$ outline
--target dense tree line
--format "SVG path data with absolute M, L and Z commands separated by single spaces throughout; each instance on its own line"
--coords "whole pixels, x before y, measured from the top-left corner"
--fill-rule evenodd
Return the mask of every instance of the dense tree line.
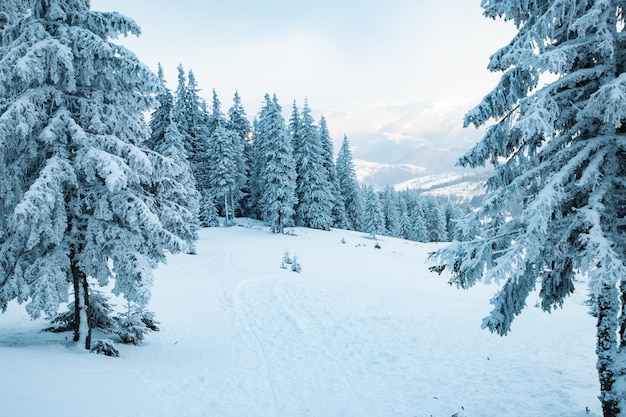
M 357 180 L 348 138 L 344 136 L 341 147 L 335 160 L 333 143 L 324 116 L 316 124 L 306 99 L 302 109 L 293 101 L 290 119 L 286 121 L 277 97 L 266 95 L 264 106 L 251 126 L 237 92 L 226 117 L 221 112 L 221 105 L 217 93 L 213 91 L 211 111 L 199 95 L 192 72 L 186 75 L 180 65 L 174 108 L 178 111 L 178 128 L 186 139 L 189 163 L 193 168 L 200 195 L 200 224 L 204 226 L 218 226 L 218 216 L 224 216 L 226 225 L 234 216 L 247 216 L 265 221 L 273 232 L 280 233 L 288 226 L 300 226 L 328 230 L 332 227 L 365 232 L 375 236 L 380 234 L 423 242 L 444 241 L 465 238 L 456 225 L 458 218 L 469 213 L 470 207 L 446 199 L 430 197 L 411 190 L 398 192 L 390 188 L 380 191 L 360 185 Z M 154 132 L 164 130 L 159 125 L 163 120 L 158 111 L 153 114 L 151 126 Z

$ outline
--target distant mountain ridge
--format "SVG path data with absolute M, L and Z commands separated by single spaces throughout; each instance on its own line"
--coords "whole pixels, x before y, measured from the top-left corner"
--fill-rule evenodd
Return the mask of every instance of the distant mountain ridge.
M 388 106 L 372 109 L 358 114 L 336 113 L 328 116 L 338 128 L 349 127 L 354 131 L 349 138 L 353 152 L 355 168 L 359 181 L 367 185 L 371 185 L 378 189 L 391 186 L 398 190 L 407 189 L 419 189 L 434 195 L 450 195 L 472 198 L 484 194 L 484 185 L 489 169 L 475 170 L 463 168 L 456 165 L 457 161 L 482 138 L 484 129 L 462 128 L 463 114 L 475 103 L 459 99 L 444 99 L 440 100 L 427 100 L 399 105 Z
M 355 170 L 359 181 L 364 184 L 373 186 L 379 190 L 389 186 L 397 191 L 408 190 L 419 190 L 429 195 L 449 197 L 455 199 L 464 199 L 475 201 L 485 195 L 485 184 L 490 172 L 486 170 L 476 172 L 472 170 L 460 170 L 437 173 L 431 173 L 424 167 L 408 164 L 385 164 L 359 160 L 354 160 Z
M 401 163 L 395 164 L 389 164 L 378 162 L 373 162 L 360 159 L 354 159 L 354 165 L 358 181 L 367 185 L 371 185 L 378 189 L 384 188 L 387 186 L 393 186 L 398 183 L 408 181 L 415 178 L 423 176 L 428 172 L 427 168 L 418 165 Z

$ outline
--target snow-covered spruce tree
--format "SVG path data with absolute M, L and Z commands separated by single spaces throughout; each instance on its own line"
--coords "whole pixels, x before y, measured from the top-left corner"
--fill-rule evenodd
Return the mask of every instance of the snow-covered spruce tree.
M 367 232 L 372 238 L 376 238 L 376 236 L 384 231 L 385 221 L 378 194 L 373 188 L 372 186 L 365 186 L 363 194 L 364 196 L 364 202 L 362 218 L 363 231 Z
M 243 155 L 245 182 L 242 191 L 243 195 L 239 205 L 239 209 L 242 216 L 248 217 L 252 216 L 253 211 L 252 207 L 251 188 L 250 182 L 253 170 L 254 158 L 254 152 L 252 142 L 252 128 L 250 122 L 247 117 L 238 92 L 235 92 L 233 99 L 233 105 L 229 108 L 228 113 L 227 129 L 236 133 L 240 140 L 243 148 Z
M 205 104 L 198 95 L 199 91 L 193 71 L 190 70 L 186 77 L 183 66 L 179 64 L 178 71 L 178 84 L 175 96 L 173 111 L 173 117 L 180 134 L 182 135 L 190 166 L 196 182 L 197 189 L 201 193 L 208 189 L 207 169 L 208 165 L 207 150 L 209 135 L 207 124 L 209 116 L 205 108 Z
M 233 104 L 228 111 L 228 120 L 227 125 L 228 129 L 234 131 L 239 136 L 242 141 L 249 142 L 252 131 L 251 123 L 248 119 L 240 97 L 238 92 L 234 92 Z
M 296 101 L 294 100 L 292 107 L 292 112 L 289 121 L 288 126 L 288 130 L 291 137 L 292 143 L 292 147 L 294 150 L 300 147 L 300 139 L 302 120 Z
M 479 280 L 506 280 L 501 290 L 492 301 L 493 310 L 482 325 L 502 335 L 509 333 L 514 318 L 521 313 L 530 292 L 539 284 L 542 309 L 547 311 L 562 306 L 566 297 L 573 292 L 577 274 L 584 275 L 597 306 L 597 364 L 604 417 L 626 416 L 626 218 L 626 53 L 624 2 L 612 0 L 594 1 L 555 0 L 523 2 L 507 1 L 482 1 L 486 17 L 511 19 L 519 30 L 513 41 L 490 57 L 489 70 L 503 72 L 500 82 L 465 118 L 465 125 L 481 126 L 494 118 L 495 124 L 488 129 L 483 140 L 460 160 L 461 165 L 473 167 L 491 163 L 496 171 L 488 183 L 489 194 L 475 217 L 483 223 L 481 237 L 467 242 L 455 243 L 436 253 L 434 271 L 451 271 L 451 282 L 465 289 Z M 511 202 L 519 203 L 522 208 L 515 212 L 510 211 Z M 547 73 L 554 74 L 544 86 L 541 76 Z
M 409 234 L 411 226 L 411 222 L 410 215 L 405 193 L 398 193 L 398 200 L 399 232 L 398 237 L 406 239 L 409 239 Z
M 196 188 L 196 183 L 189 164 L 181 136 L 178 131 L 175 123 L 171 120 L 163 138 L 152 143 L 152 152 L 147 153 L 154 167 L 154 173 L 152 177 L 152 185 L 149 189 L 157 201 L 153 208 L 154 212 L 158 214 L 165 229 L 185 240 L 188 246 L 188 253 L 195 253 L 195 242 L 197 238 L 198 218 L 200 199 L 200 195 Z
M 446 228 L 448 232 L 448 237 L 449 241 L 459 240 L 460 241 L 474 238 L 478 233 L 477 231 L 479 227 L 475 222 L 475 217 L 471 215 L 473 211 L 471 206 L 468 201 L 462 201 L 457 207 L 450 202 L 446 207 Z M 463 220 L 467 217 L 474 222 L 467 222 Z
M 179 131 L 183 136 L 185 148 L 189 157 L 193 151 L 192 140 L 188 137 L 188 133 L 190 130 L 189 123 L 190 125 L 189 116 L 189 110 L 185 99 L 188 97 L 187 90 L 187 79 L 184 67 L 180 63 L 177 69 L 177 87 L 173 99 L 173 117 Z
M 225 120 L 224 116 L 221 111 L 221 103 L 219 99 L 215 89 L 213 89 L 212 94 L 212 104 L 211 113 L 208 115 L 206 125 L 207 132 L 210 137 L 218 126 L 219 125 L 225 125 Z
M 0 31 L 6 26 L 8 26 L 12 24 L 18 19 L 24 15 L 28 12 L 28 2 L 24 1 L 14 0 L 10 1 L 4 0 L 0 3 Z
M 428 241 L 433 242 L 444 242 L 448 241 L 448 234 L 446 226 L 446 221 L 445 208 L 442 201 L 431 197 L 426 197 L 423 201 L 423 212 L 428 231 Z
M 288 122 L 288 131 L 291 139 L 291 143 L 294 159 L 296 174 L 295 178 L 296 180 L 296 197 L 297 199 L 298 177 L 298 167 L 296 159 L 296 149 L 300 148 L 301 139 L 300 137 L 301 135 L 302 117 L 298 108 L 295 99 L 292 105 L 292 112 L 290 118 Z M 296 212 L 295 212 L 298 202 L 297 200 L 294 206 L 294 217 L 296 217 Z M 297 222 L 297 218 L 293 220 Z
M 323 230 L 329 230 L 333 223 L 331 215 L 333 204 L 331 190 L 326 168 L 324 166 L 324 148 L 320 138 L 318 128 L 314 124 L 307 101 L 305 101 L 301 122 L 297 133 L 298 141 L 293 143 L 298 147 L 293 150 L 296 167 L 296 189 L 297 203 L 295 209 L 296 224 L 306 227 Z
M 154 209 L 159 215 L 165 229 L 184 239 L 188 243 L 190 253 L 195 253 L 195 242 L 197 238 L 199 203 L 199 195 L 184 146 L 183 137 L 179 132 L 173 118 L 173 96 L 165 86 L 162 68 L 159 64 L 158 77 L 162 88 L 157 97 L 159 105 L 152 114 L 150 122 L 151 136 L 144 146 L 154 152 L 147 152 L 155 168 L 150 191 L 156 198 L 157 203 Z
M 351 152 L 348 140 L 345 134 L 337 157 L 336 168 L 340 192 L 344 199 L 345 209 L 347 220 L 346 228 L 349 230 L 360 230 L 361 226 L 361 222 L 360 218 L 362 211 L 362 199 L 360 187 L 357 180 Z
M 331 196 L 331 203 L 332 205 L 331 216 L 333 220 L 333 226 L 340 228 L 345 229 L 348 222 L 346 216 L 345 203 L 339 189 L 339 184 L 336 167 L 334 159 L 334 146 L 327 125 L 326 119 L 322 116 L 319 123 L 319 134 L 323 149 L 323 166 L 329 182 L 329 189 Z
M 223 205 L 226 224 L 235 216 L 235 208 L 243 195 L 242 190 L 246 182 L 243 144 L 238 135 L 226 127 L 226 120 L 222 117 L 217 117 L 214 121 L 213 131 L 209 139 L 207 154 L 209 163 L 207 176 L 210 194 L 214 197 L 215 201 Z
M 252 125 L 251 139 L 252 143 L 252 161 L 248 183 L 249 193 L 249 215 L 253 218 L 260 220 L 261 218 L 260 205 L 260 201 L 262 193 L 260 180 L 261 164 L 258 155 L 260 151 L 257 139 L 258 135 L 258 118 L 254 118 Z
M 452 242 L 450 241 L 454 240 L 453 236 L 459 235 L 458 226 L 457 228 L 456 220 L 458 216 L 458 212 L 459 208 L 452 205 L 451 201 L 447 201 L 445 207 L 444 211 L 445 215 L 445 221 L 448 241 Z
M 183 66 L 179 64 L 178 71 L 178 83 L 173 108 L 173 118 L 179 132 L 182 136 L 187 156 L 200 198 L 200 205 L 199 210 L 202 214 L 198 221 L 205 227 L 210 224 L 215 224 L 214 220 L 209 213 L 213 213 L 216 204 L 207 197 L 211 195 L 208 179 L 208 172 L 209 160 L 207 151 L 209 138 L 209 134 L 207 126 L 209 115 L 206 109 L 206 103 L 198 96 L 199 90 L 193 71 L 189 71 L 186 76 Z
M 199 194 L 201 199 L 198 218 L 200 227 L 219 227 L 219 219 L 217 207 L 215 205 L 214 198 L 208 191 L 204 191 Z
M 395 237 L 400 237 L 401 235 L 400 214 L 397 201 L 398 199 L 398 194 L 391 186 L 387 186 L 380 194 L 381 205 L 385 221 L 384 231 L 390 236 Z
M 121 343 L 137 345 L 141 344 L 144 339 L 146 334 L 150 331 L 159 331 L 158 324 L 152 312 L 146 310 L 143 305 L 128 302 L 125 311 L 119 314 L 115 319 L 116 324 L 114 332 L 120 339 Z
M 164 250 L 179 252 L 188 248 L 186 242 L 165 228 L 154 208 L 159 202 L 149 192 L 155 167 L 140 145 L 149 135 L 142 115 L 155 104 L 154 96 L 159 90 L 158 78 L 128 50 L 107 40 L 122 34 L 139 34 L 140 30 L 132 20 L 119 14 L 90 11 L 88 0 L 29 0 L 29 12 L 3 27 L 1 37 L 2 58 L 0 62 L 0 205 L 0 308 L 5 309 L 10 300 L 27 303 L 25 308 L 32 317 L 55 314 L 60 302 L 67 302 L 69 289 L 73 289 L 76 323 L 74 339 L 89 349 L 91 336 L 89 317 L 89 276 L 103 286 L 114 278 L 113 292 L 135 303 L 145 304 L 149 301 L 153 266 L 165 259 Z
M 236 132 L 228 128 L 228 122 L 221 112 L 219 99 L 214 89 L 213 94 L 213 106 L 212 113 L 209 118 L 208 127 L 210 134 L 207 150 L 207 177 L 209 193 L 215 198 L 217 207 L 222 208 L 227 224 L 235 217 L 235 211 L 243 195 L 243 189 L 247 181 L 244 151 L 244 142 Z
M 411 199 L 411 203 L 409 211 L 410 215 L 410 224 L 407 238 L 410 240 L 420 242 L 427 242 L 431 241 L 429 231 L 427 225 L 427 221 L 424 208 L 425 204 L 422 198 L 414 194 Z
M 97 289 L 90 285 L 89 296 L 89 302 L 88 319 L 92 329 L 99 329 L 106 333 L 110 332 L 116 328 L 114 305 L 110 304 L 110 298 L 105 295 L 104 292 Z M 55 315 L 50 321 L 51 327 L 44 329 L 44 331 L 59 332 L 63 332 L 72 331 L 77 328 L 78 323 L 76 322 L 75 307 L 74 302 L 69 302 L 67 310 Z
M 259 115 L 258 131 L 255 137 L 255 144 L 258 167 L 258 173 L 259 207 L 262 220 L 266 222 L 274 233 L 284 233 L 284 228 L 293 224 L 294 207 L 297 201 L 295 196 L 296 180 L 295 161 L 294 163 L 291 139 L 275 95 L 272 100 L 267 93 L 265 97 L 266 102 Z
M 172 120 L 173 104 L 173 96 L 169 90 L 165 85 L 164 72 L 160 62 L 158 66 L 157 76 L 161 86 L 161 90 L 156 98 L 158 104 L 157 107 L 151 115 L 149 123 L 150 131 L 150 138 L 143 143 L 146 147 L 151 148 L 155 145 L 152 143 L 163 138 Z

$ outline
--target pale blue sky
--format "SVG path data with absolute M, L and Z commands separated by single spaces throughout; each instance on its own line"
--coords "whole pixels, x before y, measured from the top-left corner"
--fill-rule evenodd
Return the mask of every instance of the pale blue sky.
M 92 0 L 92 9 L 119 12 L 136 20 L 142 28 L 142 37 L 122 41 L 154 70 L 161 61 L 172 91 L 176 86 L 176 68 L 179 63 L 194 71 L 205 98 L 209 100 L 214 87 L 226 109 L 230 106 L 233 93 L 238 89 L 249 116 L 257 113 L 265 93 L 276 93 L 283 107 L 289 107 L 294 99 L 301 104 L 307 96 L 312 109 L 329 115 L 329 124 L 334 137 L 344 134 L 333 130 L 332 113 L 363 113 L 379 107 L 396 106 L 428 100 L 476 104 L 495 84 L 498 77 L 486 71 L 489 55 L 506 44 L 514 33 L 512 25 L 483 18 L 479 0 L 424 1 L 420 0 L 363 0 L 357 1 L 323 0 L 306 2 L 281 0 L 200 1 L 182 0 Z M 342 123 L 336 120 L 337 129 L 350 130 L 350 122 Z M 359 123 L 367 123 L 367 116 Z

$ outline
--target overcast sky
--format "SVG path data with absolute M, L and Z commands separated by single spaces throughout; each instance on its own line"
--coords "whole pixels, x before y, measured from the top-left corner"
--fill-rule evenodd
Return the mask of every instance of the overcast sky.
M 313 110 L 326 113 L 341 112 L 358 113 L 385 106 L 398 106 L 428 100 L 476 103 L 494 86 L 499 77 L 486 71 L 489 56 L 509 41 L 514 33 L 513 25 L 483 17 L 479 0 L 426 1 L 422 0 L 322 0 L 303 2 L 296 0 L 180 1 L 162 0 L 92 0 L 92 10 L 117 11 L 136 20 L 143 31 L 141 37 L 122 41 L 145 63 L 154 69 L 161 61 L 171 90 L 176 89 L 176 67 L 180 64 L 194 71 L 204 98 L 210 100 L 211 90 L 215 88 L 226 110 L 232 102 L 232 94 L 238 89 L 248 114 L 253 117 L 260 108 L 265 93 L 276 93 L 283 108 L 289 108 L 294 98 L 301 105 L 306 96 Z M 344 132 L 333 132 L 330 121 L 332 135 L 339 136 Z

